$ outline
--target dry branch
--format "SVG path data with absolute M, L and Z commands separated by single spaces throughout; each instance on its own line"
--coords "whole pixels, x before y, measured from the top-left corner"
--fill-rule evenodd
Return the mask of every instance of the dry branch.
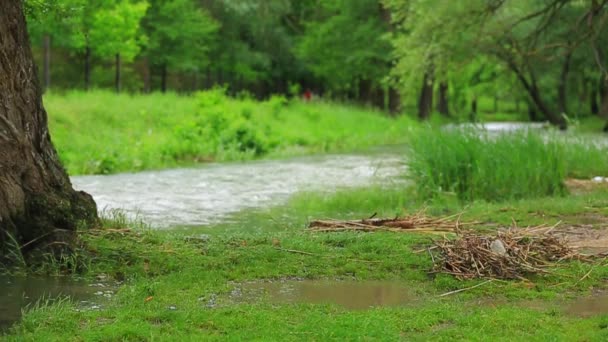
M 474 224 L 472 223 L 461 223 L 458 214 L 443 218 L 435 218 L 424 215 L 423 211 L 418 213 L 400 218 L 388 219 L 380 219 L 374 218 L 359 220 L 318 220 L 312 221 L 309 225 L 309 230 L 317 232 L 358 231 L 363 231 L 367 232 L 378 231 L 403 232 L 431 233 L 440 232 L 458 232 L 462 226 Z
M 540 226 L 523 229 L 514 228 L 504 231 L 499 231 L 496 235 L 490 236 L 468 232 L 460 235 L 455 239 L 445 239 L 435 242 L 437 253 L 434 272 L 451 274 L 460 279 L 482 278 L 503 279 L 525 279 L 526 275 L 538 273 L 547 273 L 546 268 L 559 262 L 567 260 L 580 259 L 584 257 L 568 246 L 566 240 L 557 236 L 549 234 L 554 227 Z M 492 247 L 492 243 L 504 246 L 504 252 Z

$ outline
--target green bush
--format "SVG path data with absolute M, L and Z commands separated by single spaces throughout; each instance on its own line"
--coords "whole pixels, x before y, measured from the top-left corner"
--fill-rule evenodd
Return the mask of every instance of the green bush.
M 481 200 L 494 201 L 565 194 L 564 184 L 567 170 L 566 157 L 563 144 L 552 138 L 545 142 L 541 136 L 532 132 L 506 134 L 491 136 L 478 131 L 468 130 L 454 130 L 450 131 L 425 129 L 421 131 L 412 141 L 409 163 L 409 173 L 423 198 L 432 198 L 442 192 L 451 192 L 456 194 L 461 201 Z

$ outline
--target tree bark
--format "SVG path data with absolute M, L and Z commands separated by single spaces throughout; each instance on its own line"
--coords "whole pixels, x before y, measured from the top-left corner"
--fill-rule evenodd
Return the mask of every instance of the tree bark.
M 91 72 L 90 68 L 91 68 L 90 64 L 91 56 L 91 50 L 89 46 L 87 45 L 85 49 L 84 64 L 84 89 L 88 91 L 90 87 L 90 74 Z
M 122 84 L 121 75 L 121 58 L 119 53 L 118 52 L 115 56 L 115 88 L 117 93 L 121 93 L 121 82 Z
M 65 251 L 67 244 L 74 236 L 73 232 L 82 224 L 87 225 L 95 224 L 97 220 L 96 206 L 90 195 L 73 190 L 69 177 L 62 166 L 52 144 L 47 125 L 47 115 L 42 104 L 41 93 L 28 38 L 22 5 L 22 1 L 0 1 L 0 90 L 0 172 L 0 261 L 8 261 L 11 254 L 6 251 L 13 240 L 18 244 L 22 255 L 33 249 L 40 250 Z
M 46 91 L 50 88 L 51 78 L 50 74 L 51 60 L 51 37 L 49 34 L 45 34 L 43 40 L 43 53 L 44 57 L 43 66 L 44 90 Z
M 447 82 L 443 81 L 439 83 L 438 92 L 438 96 L 437 111 L 441 114 L 447 117 L 451 116 L 450 115 L 449 111 L 448 94 L 448 86 Z
M 424 120 L 428 119 L 430 116 L 432 108 L 433 96 L 433 76 L 427 71 L 424 75 L 421 90 L 420 96 L 418 104 L 418 113 L 419 119 Z

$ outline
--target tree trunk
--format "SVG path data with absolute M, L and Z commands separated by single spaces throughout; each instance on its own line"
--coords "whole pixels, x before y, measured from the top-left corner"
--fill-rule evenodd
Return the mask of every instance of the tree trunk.
M 570 64 L 572 54 L 571 52 L 566 55 L 563 65 L 560 77 L 558 84 L 558 110 L 560 115 L 568 113 L 567 100 L 567 81 L 569 72 Z
M 401 98 L 399 93 L 396 88 L 392 87 L 389 87 L 388 100 L 389 112 L 394 115 L 400 112 L 401 110 Z
M 151 89 L 151 80 L 150 69 L 150 65 L 148 57 L 144 57 L 143 65 L 144 63 L 143 72 L 143 80 L 144 84 L 143 89 L 144 93 L 150 93 Z
M 528 115 L 531 122 L 535 122 L 538 121 L 538 115 L 534 104 L 529 101 L 528 101 L 527 105 L 528 109 Z
M 120 93 L 121 91 L 121 58 L 119 53 L 117 53 L 115 57 L 115 88 L 117 93 Z
M 385 99 L 385 95 L 384 88 L 381 86 L 377 85 L 373 88 L 372 93 L 372 95 L 371 102 L 374 107 L 378 108 L 383 111 L 386 110 Z
M 353 90 L 355 90 L 355 94 L 354 95 L 355 101 L 359 102 L 363 104 L 368 104 L 369 102 L 371 91 L 371 82 L 367 80 L 363 79 L 359 79 L 357 82 L 357 87 Z
M 477 120 L 477 114 L 478 110 L 477 105 L 477 98 L 478 97 L 474 96 L 471 102 L 471 106 L 470 119 L 471 122 L 476 122 Z
M 530 76 L 530 80 L 528 80 L 521 70 L 512 62 L 510 60 L 509 65 L 528 93 L 529 97 L 536 107 L 545 117 L 552 124 L 559 127 L 560 130 L 567 130 L 567 122 L 561 114 L 557 114 L 544 102 L 537 84 L 535 76 L 532 70 L 529 71 Z
M 431 74 L 427 71 L 424 76 L 422 85 L 421 92 L 418 104 L 418 115 L 421 120 L 425 120 L 429 118 L 431 113 L 432 108 L 433 96 L 433 78 Z
M 91 50 L 89 46 L 87 45 L 85 49 L 84 72 L 84 89 L 88 91 L 90 87 L 90 72 L 91 74 L 90 68 Z
M 597 99 L 598 95 L 596 87 L 592 85 L 590 93 L 590 99 L 589 97 L 590 103 L 590 107 L 591 113 L 595 115 L 599 114 L 599 107 Z
M 7 261 L 12 253 L 6 252 L 13 240 L 19 245 L 20 252 L 24 254 L 34 248 L 59 252 L 67 249 L 65 242 L 69 242 L 74 236 L 73 232 L 82 224 L 94 224 L 97 220 L 96 206 L 91 196 L 83 192 L 74 192 L 67 174 L 61 164 L 51 141 L 47 126 L 47 115 L 42 105 L 41 93 L 29 43 L 21 1 L 0 1 L 0 90 L 0 165 L 0 260 Z
M 161 92 L 164 93 L 166 92 L 167 88 L 167 66 L 166 64 L 162 64 L 161 69 Z
M 450 115 L 449 111 L 448 98 L 448 86 L 447 82 L 443 81 L 439 84 L 438 92 L 438 96 L 437 111 L 441 114 L 447 117 L 451 116 Z
M 605 78 L 602 78 L 599 83 L 600 103 L 600 107 L 598 113 L 601 117 L 608 119 L 608 75 L 606 75 Z
M 49 34 L 45 34 L 43 40 L 43 52 L 44 58 L 43 67 L 44 89 L 45 91 L 50 88 L 51 78 L 50 74 L 51 60 L 51 38 Z
M 600 82 L 600 90 L 601 94 L 600 98 L 601 102 L 601 106 L 599 110 L 599 115 L 607 121 L 603 129 L 603 131 L 608 133 L 608 75 L 606 75 Z

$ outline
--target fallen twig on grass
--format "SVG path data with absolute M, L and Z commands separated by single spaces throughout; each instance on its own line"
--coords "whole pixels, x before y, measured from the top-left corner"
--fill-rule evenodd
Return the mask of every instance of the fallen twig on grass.
M 415 214 L 391 219 L 377 219 L 372 217 L 368 219 L 356 220 L 317 220 L 310 222 L 308 227 L 310 231 L 319 232 L 359 231 L 369 232 L 376 231 L 405 232 L 427 233 L 458 232 L 462 226 L 471 225 L 475 222 L 461 223 L 460 218 L 461 214 L 458 214 L 442 218 L 438 218 L 426 216 L 423 211 Z
M 497 279 L 490 279 L 486 281 L 476 285 L 469 287 L 448 292 L 440 295 L 437 297 L 442 297 L 458 293 L 470 290 L 481 286 L 494 281 Z

